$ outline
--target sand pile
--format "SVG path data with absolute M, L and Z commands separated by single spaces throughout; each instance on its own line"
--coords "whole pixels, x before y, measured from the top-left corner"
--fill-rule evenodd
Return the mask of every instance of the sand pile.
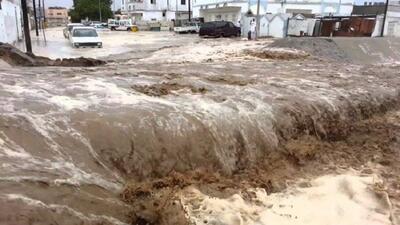
M 280 48 L 286 48 L 300 50 L 305 52 L 309 54 L 314 57 L 327 60 L 346 61 L 350 60 L 344 51 L 340 49 L 338 45 L 331 39 L 327 38 L 312 38 L 308 37 L 306 38 L 292 38 L 278 39 L 269 45 L 269 47 Z
M 296 50 L 283 48 L 261 48 L 263 49 L 253 50 L 246 50 L 245 49 L 244 54 L 255 57 L 263 59 L 267 59 L 286 60 L 290 60 L 303 59 L 308 58 L 309 54 L 303 51 Z
M 36 55 L 25 53 L 9 44 L 0 43 L 0 59 L 6 62 L 11 65 L 16 66 L 54 66 L 77 67 L 89 67 L 103 65 L 107 62 L 104 61 L 90 58 L 74 58 L 60 59 L 52 60 L 46 57 L 34 56 Z

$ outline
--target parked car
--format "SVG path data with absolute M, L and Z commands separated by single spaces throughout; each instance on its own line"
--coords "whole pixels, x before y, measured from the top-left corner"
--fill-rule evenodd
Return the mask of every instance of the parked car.
M 177 33 L 198 33 L 200 29 L 200 25 L 199 23 L 191 22 L 192 23 L 187 23 L 182 26 L 178 27 L 174 27 L 174 31 Z
M 74 27 L 72 31 L 69 38 L 72 46 L 77 48 L 82 47 L 96 47 L 101 48 L 102 46 L 102 42 L 95 28 L 91 27 Z
M 63 34 L 65 38 L 69 38 L 71 32 L 74 27 L 83 27 L 84 25 L 80 23 L 69 23 L 71 24 L 67 24 L 67 25 L 63 30 Z
M 233 36 L 238 37 L 241 35 L 241 31 L 239 27 L 235 26 L 232 22 L 226 21 L 215 21 L 211 22 L 207 22 L 201 25 L 201 27 L 199 31 L 199 36 L 206 37 L 206 36 L 211 37 L 231 37 Z
M 136 27 L 137 26 L 133 25 L 131 20 L 119 20 L 109 19 L 108 23 L 108 27 L 113 31 L 119 30 L 126 31 L 130 31 L 134 28 L 132 27 Z

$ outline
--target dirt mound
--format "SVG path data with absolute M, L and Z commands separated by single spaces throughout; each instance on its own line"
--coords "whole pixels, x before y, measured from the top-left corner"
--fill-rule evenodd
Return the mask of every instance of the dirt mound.
M 0 58 L 9 64 L 15 66 L 52 66 L 75 67 L 90 67 L 102 65 L 106 64 L 105 61 L 89 58 L 76 58 L 60 59 L 52 60 L 46 57 L 34 56 L 36 55 L 25 53 L 9 44 L 0 43 Z
M 345 52 L 339 48 L 339 47 L 332 39 L 326 38 L 312 38 L 309 37 L 305 38 L 289 38 L 279 39 L 270 44 L 269 47 L 284 48 L 289 48 L 299 50 L 306 52 L 312 56 L 318 58 L 328 60 L 347 61 L 350 59 Z
M 171 82 L 168 82 L 164 83 L 148 85 L 141 86 L 143 85 L 133 85 L 131 88 L 137 91 L 150 96 L 154 96 L 158 97 L 171 94 L 175 91 L 177 91 L 185 89 L 190 90 L 191 93 L 205 93 L 207 90 L 203 87 L 195 87 L 191 85 L 177 84 L 179 83 Z
M 245 50 L 244 53 L 251 56 L 263 59 L 269 59 L 286 60 L 290 60 L 303 59 L 308 57 L 309 55 L 308 53 L 301 51 L 297 51 L 289 49 L 271 48 L 263 48 L 265 49 L 257 50 Z

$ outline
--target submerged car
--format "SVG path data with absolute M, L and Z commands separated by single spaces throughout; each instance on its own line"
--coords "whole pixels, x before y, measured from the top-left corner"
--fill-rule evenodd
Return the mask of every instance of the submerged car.
M 102 42 L 95 28 L 91 27 L 75 27 L 72 31 L 70 35 L 70 41 L 73 47 L 79 48 L 80 47 L 96 47 L 101 48 L 102 46 Z
M 199 36 L 206 37 L 239 37 L 241 34 L 241 29 L 233 24 L 232 22 L 226 21 L 214 21 L 212 22 L 207 22 L 201 25 L 201 27 L 199 31 Z
M 70 34 L 74 27 L 83 27 L 84 25 L 80 23 L 72 23 L 68 24 L 65 28 L 64 27 L 63 34 L 65 38 L 69 38 Z

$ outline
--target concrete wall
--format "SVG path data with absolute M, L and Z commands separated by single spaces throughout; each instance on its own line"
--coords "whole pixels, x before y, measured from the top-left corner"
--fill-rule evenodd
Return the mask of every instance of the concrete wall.
M 308 37 L 313 35 L 313 33 L 316 21 L 316 19 L 306 19 L 300 20 L 294 19 L 290 19 L 288 25 L 288 35 L 296 36 L 300 36 L 302 31 L 304 36 L 306 33 Z
M 289 2 L 282 4 L 279 2 L 269 2 L 266 9 L 268 13 L 274 14 L 279 13 L 289 13 L 294 10 L 301 10 L 308 11 L 307 13 L 311 14 L 324 15 L 331 13 L 335 15 L 350 15 L 352 11 L 353 7 L 352 3 L 341 3 L 339 8 L 339 0 L 335 3 L 331 3 L 327 2 L 321 3 L 316 3 L 292 2 L 294 3 Z
M 400 37 L 400 13 L 394 12 L 388 12 L 388 13 L 385 24 L 384 31 L 384 36 L 395 37 Z M 381 36 L 383 17 L 383 15 L 378 15 L 380 16 L 377 16 L 375 27 L 373 32 L 371 36 L 373 37 L 377 37 Z
M 2 8 L 0 11 L 0 42 L 9 43 L 13 44 L 14 43 L 21 39 L 22 39 L 22 32 L 21 9 L 19 5 L 6 0 L 3 0 L 1 3 Z

